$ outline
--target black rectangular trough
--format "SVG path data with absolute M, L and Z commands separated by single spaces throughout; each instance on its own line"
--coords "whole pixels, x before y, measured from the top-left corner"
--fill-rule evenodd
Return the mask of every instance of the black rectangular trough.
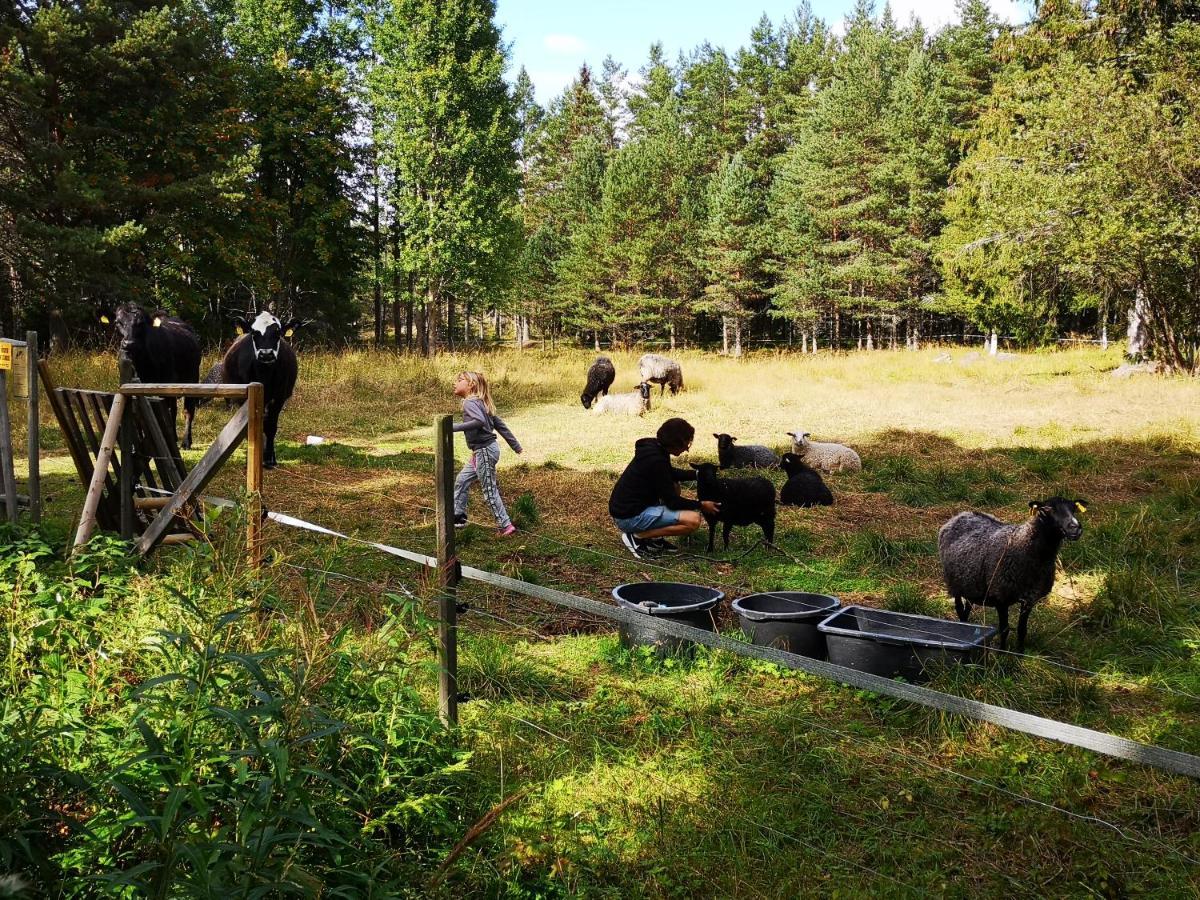
M 982 655 L 983 647 L 996 632 L 996 628 L 918 615 L 894 612 L 859 606 L 848 606 L 832 614 L 817 626 L 826 638 L 830 663 L 887 677 L 901 676 L 914 681 L 928 677 L 928 669 L 952 663 L 975 661 Z

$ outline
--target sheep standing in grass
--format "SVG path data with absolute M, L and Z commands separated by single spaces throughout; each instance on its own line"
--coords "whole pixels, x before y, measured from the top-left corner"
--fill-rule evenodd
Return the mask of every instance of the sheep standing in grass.
M 793 439 L 792 452 L 798 456 L 808 465 L 826 474 L 841 472 L 861 471 L 862 463 L 858 453 L 845 445 L 834 443 L 815 442 L 810 439 L 810 433 L 799 431 L 786 433 Z
M 800 457 L 792 453 L 787 453 L 782 456 L 781 466 L 788 476 L 788 480 L 780 490 L 779 501 L 781 505 L 808 507 L 819 505 L 833 505 L 832 493 L 818 472 L 806 465 Z
M 595 404 L 593 411 L 598 414 L 620 414 L 640 416 L 650 409 L 650 385 L 642 381 L 632 393 L 612 394 L 601 397 Z
M 774 468 L 779 466 L 779 457 L 770 449 L 761 445 L 735 445 L 737 438 L 725 433 L 714 433 L 718 446 L 718 459 L 720 469 L 735 468 Z
M 718 512 L 714 514 L 701 511 L 709 527 L 708 553 L 714 552 L 715 526 L 718 521 L 723 522 L 723 537 L 724 549 L 728 550 L 730 533 L 734 526 L 759 525 L 768 544 L 773 541 L 776 512 L 775 486 L 766 478 L 759 476 L 749 478 L 727 479 L 719 477 L 717 465 L 711 463 L 691 464 L 697 473 L 697 496 L 700 501 L 712 500 L 718 504 Z
M 974 512 L 960 512 L 939 529 L 938 545 L 947 591 L 953 597 L 959 620 L 968 621 L 973 604 L 997 608 L 1001 649 L 1005 648 L 1008 631 L 1008 606 L 1020 604 L 1017 640 L 1018 652 L 1024 649 L 1028 617 L 1036 603 L 1049 593 L 1054 584 L 1056 558 L 1063 540 L 1077 541 L 1083 530 L 1076 514 L 1086 509 L 1087 501 L 1053 498 L 1031 501 L 1032 518 L 1021 524 L 1007 524 L 990 515 Z
M 681 367 L 679 363 L 667 357 L 657 354 L 644 354 L 638 361 L 640 377 L 644 382 L 656 383 L 660 385 L 660 397 L 668 386 L 672 396 L 684 389 Z
M 611 360 L 605 356 L 600 356 L 593 363 L 587 373 L 587 382 L 580 398 L 585 409 L 590 408 L 595 399 L 602 395 L 606 396 L 615 379 L 615 368 Z

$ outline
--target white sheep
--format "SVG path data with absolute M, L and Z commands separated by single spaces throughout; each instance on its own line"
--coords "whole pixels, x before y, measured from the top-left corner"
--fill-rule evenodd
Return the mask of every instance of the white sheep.
M 797 431 L 786 433 L 793 439 L 792 452 L 799 456 L 804 463 L 817 470 L 826 473 L 861 471 L 862 465 L 859 454 L 847 446 L 835 443 L 817 442 L 810 440 L 810 432 Z
M 628 393 L 610 394 L 600 397 L 593 407 L 593 412 L 599 414 L 620 414 L 640 416 L 650 409 L 650 385 L 645 382 L 641 382 L 634 391 Z

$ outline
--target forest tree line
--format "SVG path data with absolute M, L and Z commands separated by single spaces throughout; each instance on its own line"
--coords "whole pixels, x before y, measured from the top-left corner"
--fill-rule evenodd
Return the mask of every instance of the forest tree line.
M 1030 347 L 1075 334 L 1102 339 L 1134 322 L 1135 349 L 1175 370 L 1196 371 L 1200 330 L 1200 10 L 1186 2 L 1048 0 L 1020 27 L 998 23 L 983 0 L 960 0 L 957 22 L 933 32 L 862 0 L 837 30 L 802 6 L 779 24 L 763 18 L 736 52 L 708 43 L 670 60 L 656 43 L 636 74 L 607 59 L 542 108 L 524 69 L 511 76 L 493 0 L 76 0 L 16 0 L 0 13 L 0 329 L 35 327 L 61 340 L 90 328 L 98 308 L 127 300 L 180 313 L 212 341 L 224 336 L 229 315 L 268 305 L 314 321 L 311 333 L 328 341 L 368 339 L 426 353 L 465 342 L 541 339 L 591 345 L 718 345 L 732 354 L 767 340 L 800 348 L 907 346 L 948 334 L 1002 334 Z

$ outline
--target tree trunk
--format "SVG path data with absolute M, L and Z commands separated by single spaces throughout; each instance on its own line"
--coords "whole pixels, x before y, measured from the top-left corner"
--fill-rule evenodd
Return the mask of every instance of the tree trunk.
M 414 326 L 415 288 L 415 274 L 409 273 L 407 280 L 407 295 L 405 303 L 405 342 L 406 350 L 411 352 L 413 348 Z
M 808 337 L 807 332 L 803 331 L 801 333 L 801 351 L 804 355 L 808 353 Z
M 1134 302 L 1128 310 L 1128 320 L 1126 357 L 1132 361 L 1138 362 L 1150 357 L 1150 338 L 1148 326 L 1148 318 L 1147 303 L 1144 289 L 1140 283 L 1135 290 Z
M 841 333 L 840 310 L 836 305 L 833 311 L 833 319 L 832 348 L 836 352 L 841 346 Z
M 742 355 L 742 323 L 740 318 L 735 320 L 734 332 L 735 334 L 735 343 L 734 354 L 735 358 L 740 358 Z
M 728 355 L 729 351 L 728 330 L 728 319 L 723 317 L 722 320 L 722 351 L 723 355 Z
M 452 293 L 447 295 L 446 304 L 447 309 L 446 328 L 446 333 L 448 348 L 452 353 L 455 349 L 455 298 Z
M 988 353 L 993 356 L 997 355 L 998 349 L 998 335 L 995 329 L 993 328 L 990 333 L 990 337 L 988 347 Z
M 873 332 L 873 324 L 871 319 L 867 319 L 866 324 L 866 348 L 869 352 L 874 349 Z
M 671 351 L 675 351 L 676 347 L 676 329 L 673 315 L 669 327 L 669 338 Z
M 383 306 L 382 265 L 382 245 L 380 229 L 380 203 L 378 157 L 378 148 L 373 145 L 372 154 L 373 197 L 372 206 L 373 264 L 374 322 L 374 336 L 376 348 L 382 346 L 385 332 Z
M 428 323 L 428 314 L 426 301 L 422 300 L 417 307 L 416 314 L 416 338 L 417 348 L 423 356 L 429 356 Z

